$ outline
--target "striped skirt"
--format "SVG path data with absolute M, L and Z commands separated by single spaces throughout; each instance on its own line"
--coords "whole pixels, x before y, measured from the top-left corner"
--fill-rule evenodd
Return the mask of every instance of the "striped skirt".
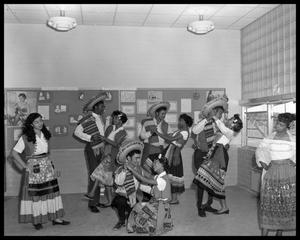
M 222 144 L 217 144 L 214 152 L 210 159 L 206 160 L 201 164 L 193 181 L 197 186 L 206 190 L 213 196 L 220 199 L 225 199 L 225 186 L 224 182 L 229 159 L 227 151 Z
M 271 165 L 263 177 L 262 182 L 260 193 L 259 217 L 260 223 L 260 227 L 265 229 L 276 230 L 296 230 L 296 167 L 292 164 L 290 160 L 280 160 L 278 161 L 271 161 Z
M 19 222 L 24 223 L 42 224 L 55 219 L 60 218 L 64 215 L 64 211 L 62 201 L 59 190 L 58 182 L 54 174 L 54 167 L 48 155 L 43 155 L 28 159 L 27 164 L 29 171 L 26 171 L 23 177 L 21 193 L 20 209 Z

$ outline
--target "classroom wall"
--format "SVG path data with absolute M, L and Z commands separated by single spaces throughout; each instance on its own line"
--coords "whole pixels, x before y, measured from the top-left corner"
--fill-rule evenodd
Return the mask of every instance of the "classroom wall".
M 240 30 L 216 30 L 206 35 L 200 36 L 192 34 L 181 28 L 168 29 L 160 28 L 85 26 L 80 26 L 69 32 L 57 32 L 43 25 L 35 24 L 4 24 L 4 88 L 37 88 L 41 87 L 56 88 L 63 87 L 87 89 L 99 89 L 104 88 L 113 89 L 158 88 L 226 88 L 226 92 L 229 98 L 229 113 L 241 113 L 241 109 L 237 102 L 241 99 L 241 81 Z M 70 151 L 53 151 L 53 158 L 57 164 L 57 168 L 62 168 L 63 174 L 60 180 L 62 193 L 86 192 L 87 174 L 82 149 Z M 230 157 L 229 168 L 226 180 L 228 185 L 237 185 L 237 149 L 242 141 L 240 135 L 232 143 L 229 153 Z M 186 177 L 186 187 L 190 187 L 193 173 L 191 167 L 193 150 L 187 146 L 183 151 L 184 165 L 184 170 Z M 15 195 L 18 188 L 18 175 L 7 164 L 7 190 L 6 195 Z

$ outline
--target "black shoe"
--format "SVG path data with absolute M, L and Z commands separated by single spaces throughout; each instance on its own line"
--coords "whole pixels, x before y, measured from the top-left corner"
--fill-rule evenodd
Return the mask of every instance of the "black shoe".
M 89 206 L 90 211 L 94 213 L 99 213 L 100 212 L 98 208 L 95 206 Z
M 205 207 L 204 208 L 205 211 L 214 213 L 218 211 L 217 209 L 213 208 L 209 205 Z
M 89 200 L 93 200 L 93 197 L 87 194 L 87 193 L 83 195 L 85 196 L 84 197 Z
M 200 208 L 198 210 L 198 215 L 201 217 L 206 217 L 206 214 L 204 209 Z
M 69 225 L 70 223 L 70 221 L 62 220 L 62 222 L 59 222 L 54 220 L 53 222 L 52 220 L 52 224 L 55 225 Z
M 97 203 L 99 204 L 96 204 L 96 206 L 102 208 L 107 208 L 112 206 L 108 204 Z
M 229 214 L 229 209 L 228 209 L 224 211 L 219 211 L 215 212 L 216 215 L 227 214 Z
M 114 226 L 113 230 L 118 230 L 123 227 L 125 227 L 125 222 L 119 222 Z
M 37 230 L 39 230 L 43 228 L 42 224 L 33 224 L 34 228 Z

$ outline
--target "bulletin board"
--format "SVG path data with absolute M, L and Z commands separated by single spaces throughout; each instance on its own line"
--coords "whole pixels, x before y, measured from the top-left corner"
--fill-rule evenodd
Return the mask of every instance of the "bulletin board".
M 73 133 L 77 125 L 77 121 L 84 116 L 82 109 L 86 102 L 96 95 L 102 90 L 53 90 L 29 89 L 5 89 L 5 108 L 4 112 L 6 133 L 5 136 L 6 150 L 9 151 L 14 145 L 20 136 L 22 128 L 22 122 L 16 119 L 16 104 L 20 101 L 18 96 L 23 92 L 26 96 L 28 111 L 28 113 L 35 112 L 42 114 L 45 124 L 49 129 L 52 135 L 50 146 L 51 149 L 76 149 L 84 147 L 84 142 L 80 141 L 74 137 Z M 110 100 L 106 101 L 106 109 L 105 114 L 106 116 L 111 115 L 112 111 L 119 109 L 119 90 L 103 90 L 109 92 L 111 96 Z
M 163 101 L 168 101 L 170 104 L 170 108 L 167 114 L 165 119 L 173 130 L 177 129 L 178 118 L 180 114 L 185 113 L 189 115 L 194 119 L 194 123 L 198 122 L 199 118 L 199 114 L 203 106 L 210 98 L 218 96 L 222 96 L 226 93 L 224 88 L 188 88 L 184 89 L 174 88 L 142 88 L 136 90 L 136 123 L 140 123 L 146 116 L 146 113 L 150 106 L 156 102 Z

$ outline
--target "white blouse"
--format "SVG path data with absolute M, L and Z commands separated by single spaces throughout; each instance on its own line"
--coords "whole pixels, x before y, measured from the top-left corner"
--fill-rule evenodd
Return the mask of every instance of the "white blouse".
M 183 138 L 183 140 L 187 140 L 189 135 L 188 131 L 184 130 L 182 131 L 176 131 L 171 135 L 174 136 L 179 132 L 182 136 Z M 171 143 L 177 146 L 180 147 L 182 146 L 182 144 L 178 142 L 178 140 L 174 141 Z
M 35 152 L 32 154 L 37 155 L 49 152 L 48 151 L 48 143 L 44 136 L 44 135 L 41 131 L 41 136 L 40 138 L 37 134 L 36 137 L 36 145 Z M 21 153 L 23 152 L 25 148 L 25 144 L 23 139 L 24 138 L 20 137 L 17 143 L 13 148 L 16 152 Z

